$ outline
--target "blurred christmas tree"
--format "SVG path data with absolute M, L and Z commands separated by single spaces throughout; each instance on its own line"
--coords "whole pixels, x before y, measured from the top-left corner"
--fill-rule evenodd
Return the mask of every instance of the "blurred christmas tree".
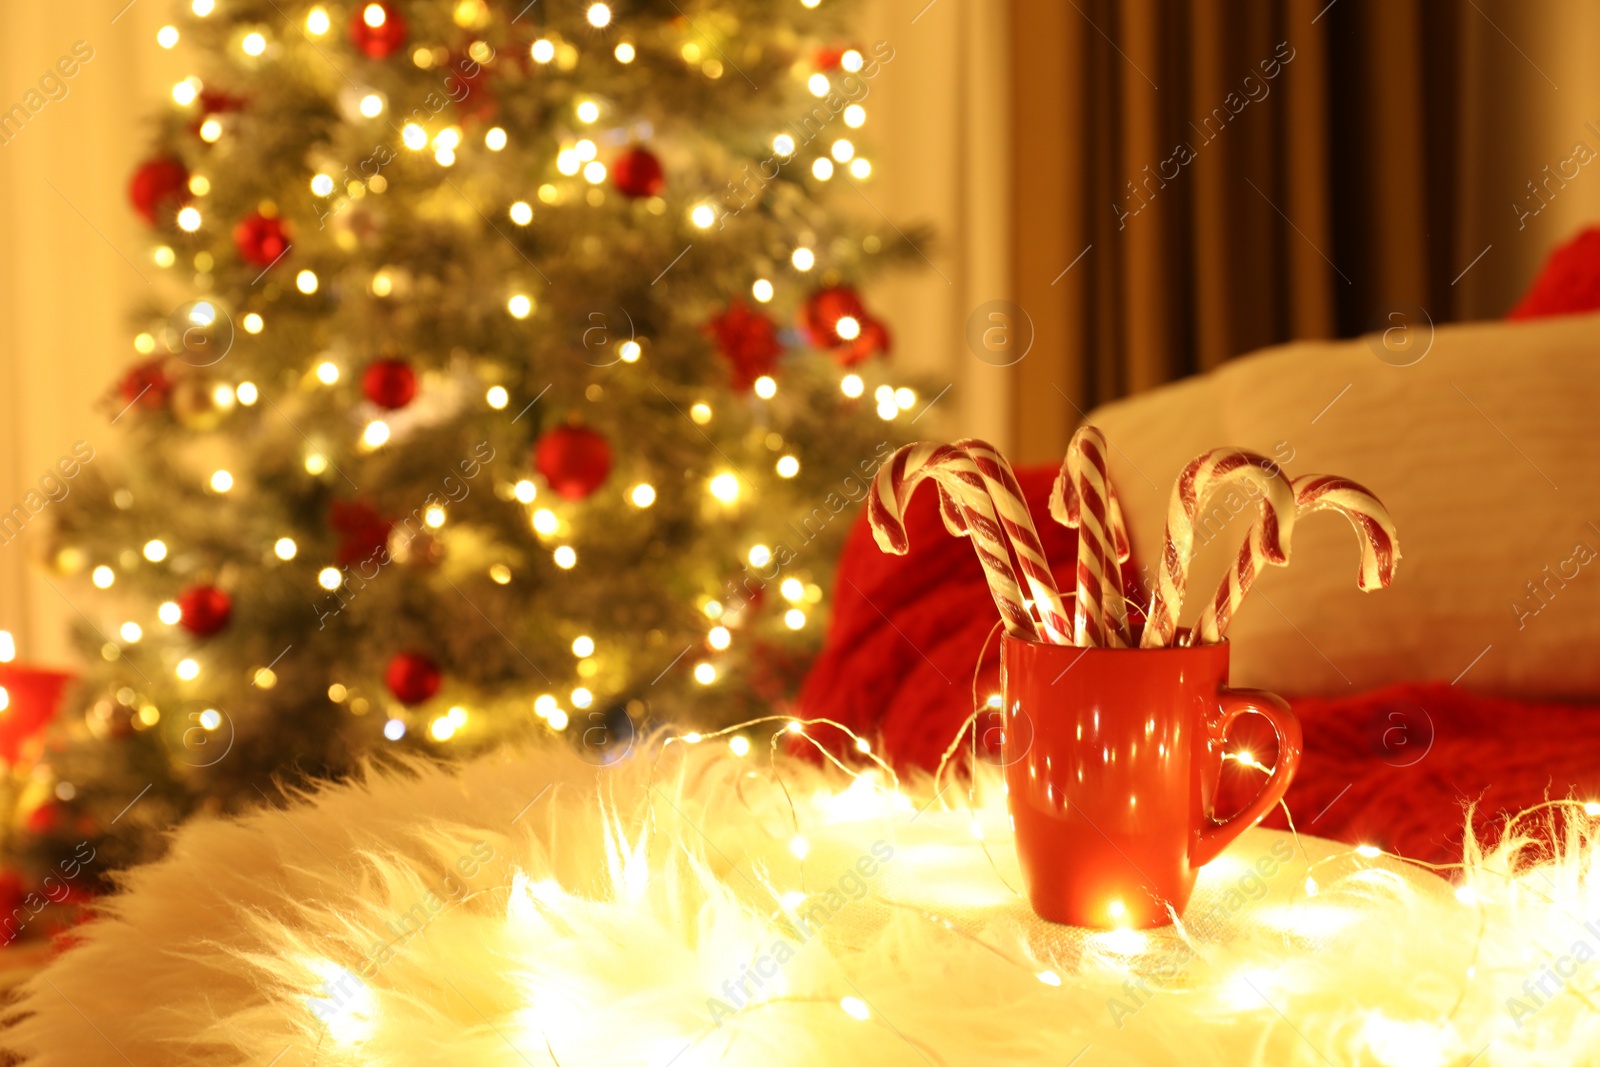
M 271 0 L 198 0 L 158 41 L 195 48 L 202 70 L 174 87 L 152 155 L 131 182 L 171 302 L 145 309 L 133 364 L 106 404 L 123 436 L 60 507 L 53 565 L 93 580 L 78 595 L 92 669 L 50 735 L 13 815 L 31 828 L 33 870 L 88 837 L 111 868 L 153 852 L 162 831 L 195 809 L 229 810 L 272 793 L 275 779 L 340 775 L 374 752 L 457 754 L 511 737 L 563 732 L 607 760 L 646 717 L 741 718 L 781 702 L 820 635 L 832 556 L 873 471 L 903 435 L 915 397 L 886 380 L 887 332 L 855 295 L 857 280 L 911 245 L 891 226 L 881 235 L 821 205 L 828 187 L 871 176 L 850 138 L 867 116 L 860 102 L 893 50 L 852 45 L 834 0 L 460 0 L 304 5 Z

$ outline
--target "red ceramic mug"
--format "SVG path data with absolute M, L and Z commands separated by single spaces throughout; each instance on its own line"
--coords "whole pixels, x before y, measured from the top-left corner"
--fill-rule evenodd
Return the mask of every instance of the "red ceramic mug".
M 1046 920 L 1085 927 L 1151 927 L 1170 923 L 1168 907 L 1181 913 L 1192 892 L 1198 870 L 1267 813 L 1284 795 L 1303 753 L 1300 724 L 1284 701 L 1270 692 L 1228 689 L 1228 644 L 1146 650 L 1089 648 L 1002 638 L 1003 738 L 1001 749 L 1018 854 L 1031 905 Z M 1219 822 L 1213 812 L 1227 728 L 1241 715 L 1252 712 L 1267 716 L 1278 736 L 1277 762 L 1258 795 L 1238 814 Z

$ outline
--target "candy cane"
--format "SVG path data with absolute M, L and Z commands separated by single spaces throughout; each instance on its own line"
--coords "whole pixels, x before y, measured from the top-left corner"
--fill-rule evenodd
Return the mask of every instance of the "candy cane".
M 1075 434 L 1052 488 L 1049 504 L 1050 513 L 1056 521 L 1070 528 L 1077 529 L 1079 524 L 1078 511 L 1080 504 L 1069 474 L 1070 458 L 1079 443 L 1079 435 Z M 1131 543 L 1117 493 L 1108 476 L 1105 481 L 1106 497 L 1108 508 L 1107 520 L 1113 537 L 1117 559 L 1120 564 L 1131 559 Z M 1102 434 L 1095 430 L 1103 446 L 1105 442 Z M 1105 448 L 1101 446 L 1100 455 L 1105 456 Z M 1088 429 L 1093 427 L 1082 427 L 1078 432 Z
M 1216 490 L 1229 482 L 1243 482 L 1259 489 L 1261 555 L 1270 563 L 1284 566 L 1288 560 L 1288 541 L 1295 514 L 1294 488 L 1274 462 L 1252 451 L 1220 447 L 1202 454 L 1186 466 L 1177 480 L 1170 500 L 1163 557 L 1140 645 L 1144 648 L 1163 647 L 1173 643 L 1184 596 L 1188 570 L 1195 550 L 1195 524 L 1202 507 Z
M 956 519 L 944 510 L 946 504 L 959 509 L 960 529 L 970 534 L 974 549 L 985 572 L 993 598 L 1009 633 L 1019 638 L 1038 640 L 1037 630 L 1014 571 L 999 520 L 974 461 L 964 451 L 949 445 L 917 443 L 899 448 L 876 474 L 868 508 L 869 523 L 880 549 L 901 556 L 910 549 L 903 516 L 915 489 L 925 479 L 933 477 L 942 491 L 941 510 L 948 526 Z
M 964 450 L 974 461 L 1002 523 L 1002 528 L 1034 599 L 1034 604 L 1046 641 L 1061 644 L 1073 644 L 1073 623 L 1068 618 L 1025 498 L 1010 465 L 993 445 L 974 437 L 956 442 L 955 447 Z
M 1106 469 L 1104 435 L 1096 428 L 1085 425 L 1074 434 L 1051 494 L 1051 513 L 1057 520 L 1078 531 L 1074 625 L 1075 643 L 1081 646 L 1127 647 L 1131 643 L 1119 564 L 1132 554 L 1117 500 Z
M 1292 481 L 1299 516 L 1326 509 L 1343 515 L 1356 530 L 1360 552 L 1357 586 L 1365 592 L 1390 586 L 1400 554 L 1396 530 L 1386 508 L 1379 499 L 1361 484 L 1334 475 L 1305 475 Z M 1203 611 L 1195 627 L 1198 643 L 1217 644 L 1268 560 L 1257 527 L 1253 527 L 1250 539 L 1242 546 L 1234 566 Z

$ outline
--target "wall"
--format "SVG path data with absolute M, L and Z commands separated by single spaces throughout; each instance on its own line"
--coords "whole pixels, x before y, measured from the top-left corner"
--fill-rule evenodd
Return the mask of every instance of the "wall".
M 114 437 L 99 403 L 115 371 L 134 355 L 123 312 L 154 276 L 136 220 L 126 206 L 125 183 L 140 150 L 142 118 L 182 74 L 178 58 L 154 44 L 168 0 L 114 0 L 94 3 L 5 3 L 0 13 L 0 113 L 24 102 L 27 94 L 80 40 L 93 56 L 68 80 L 66 96 L 47 103 L 18 130 L 8 125 L 0 149 L 0 512 L 10 511 L 79 439 L 102 451 Z M 70 661 L 66 629 L 77 613 L 41 576 L 34 560 L 45 551 L 44 511 L 16 538 L 0 546 L 0 627 L 15 634 L 20 659 L 57 663 Z

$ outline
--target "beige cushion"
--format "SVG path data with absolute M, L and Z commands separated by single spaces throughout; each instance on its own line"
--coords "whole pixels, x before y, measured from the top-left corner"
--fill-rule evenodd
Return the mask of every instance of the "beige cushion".
M 1298 343 L 1265 350 L 1208 374 L 1101 408 L 1090 417 L 1108 436 L 1112 477 L 1124 504 L 1139 561 L 1149 569 L 1160 556 L 1170 486 L 1184 462 L 1213 445 L 1239 445 L 1279 458 L 1289 474 L 1330 473 L 1356 478 L 1386 502 L 1398 527 L 1403 557 L 1393 587 L 1368 594 L 1357 591 L 1354 533 L 1343 517 L 1325 512 L 1309 517 L 1296 529 L 1289 568 L 1270 568 L 1231 627 L 1234 681 L 1294 694 L 1350 692 L 1400 680 L 1455 680 L 1474 689 L 1526 696 L 1600 697 L 1600 315 L 1585 315 L 1540 321 L 1439 326 L 1423 359 L 1403 368 L 1380 360 L 1368 340 Z M 1197 555 L 1182 617 L 1191 623 L 1237 550 L 1246 515 Z

